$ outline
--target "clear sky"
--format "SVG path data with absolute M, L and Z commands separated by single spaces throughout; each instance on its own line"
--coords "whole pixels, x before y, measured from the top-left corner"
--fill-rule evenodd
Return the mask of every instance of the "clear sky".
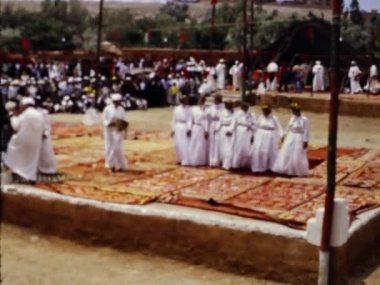
M 370 10 L 375 9 L 379 11 L 380 11 L 380 0 L 359 0 L 360 5 L 361 9 L 366 10 Z M 345 0 L 347 6 L 348 5 L 351 3 L 351 0 Z

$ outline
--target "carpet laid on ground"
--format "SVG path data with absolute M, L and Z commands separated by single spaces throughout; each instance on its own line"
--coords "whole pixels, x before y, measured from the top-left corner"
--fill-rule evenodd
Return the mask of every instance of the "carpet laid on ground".
M 129 166 L 128 172 L 114 173 L 104 168 L 104 149 L 101 126 L 86 127 L 78 124 L 55 124 L 53 126 L 53 142 L 60 170 L 65 174 L 65 180 L 58 182 L 38 183 L 37 187 L 65 195 L 80 197 L 108 202 L 142 205 L 154 202 L 167 203 L 221 212 L 280 223 L 293 228 L 304 229 L 308 220 L 314 216 L 317 209 L 324 206 L 327 176 L 327 148 L 310 149 L 308 155 L 312 169 L 308 178 L 282 177 L 269 173 L 256 176 L 248 171 L 230 172 L 220 169 L 202 167 L 198 168 L 182 167 L 176 164 L 174 149 L 168 134 L 141 130 L 130 130 L 124 146 Z M 352 220 L 360 213 L 380 206 L 380 152 L 366 149 L 339 149 L 337 155 L 337 196 L 347 199 Z

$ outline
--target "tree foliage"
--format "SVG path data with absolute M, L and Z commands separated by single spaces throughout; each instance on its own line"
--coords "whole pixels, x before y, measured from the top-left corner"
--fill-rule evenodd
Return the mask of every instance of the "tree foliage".
M 242 1 L 221 0 L 216 7 L 215 20 L 215 30 L 211 29 L 212 14 L 211 5 L 203 18 L 191 18 L 188 5 L 175 2 L 167 3 L 160 8 L 160 12 L 151 17 L 135 17 L 129 9 L 104 9 L 104 15 L 102 39 L 121 46 L 145 46 L 174 48 L 227 49 L 242 49 L 243 37 L 243 22 Z M 22 48 L 21 41 L 25 37 L 30 40 L 32 51 L 45 50 L 58 50 L 75 49 L 96 50 L 98 15 L 91 15 L 79 0 L 44 0 L 39 11 L 28 11 L 22 8 L 15 9 L 8 5 L 3 5 L 0 20 L 0 50 L 21 52 Z M 378 17 L 371 22 L 371 30 L 377 36 L 371 41 L 370 27 L 365 27 L 358 0 L 352 0 L 351 5 L 343 17 L 342 36 L 345 41 L 364 51 L 368 51 L 369 47 L 380 52 L 380 21 Z M 253 46 L 257 49 L 263 48 L 275 41 L 292 22 L 302 21 L 302 17 L 296 14 L 292 14 L 287 17 L 281 16 L 277 11 L 269 12 L 260 5 L 256 5 L 253 26 L 255 31 Z M 320 17 L 311 13 L 306 19 Z M 250 34 L 246 41 L 250 43 Z M 248 19 L 252 18 L 248 12 Z

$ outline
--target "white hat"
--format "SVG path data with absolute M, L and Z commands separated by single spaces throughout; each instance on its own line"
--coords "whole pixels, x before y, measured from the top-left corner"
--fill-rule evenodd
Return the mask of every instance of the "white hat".
M 317 65 L 321 65 L 321 61 L 317 60 L 316 63 Z
M 16 109 L 17 104 L 13 101 L 8 101 L 5 105 L 5 109 L 8 111 L 10 111 L 14 109 L 15 107 Z
M 113 93 L 112 95 L 111 93 L 111 97 L 110 95 L 112 101 L 121 101 L 122 99 L 122 98 L 121 94 L 117 93 Z
M 35 105 L 35 100 L 31 97 L 24 97 L 21 101 L 21 103 L 19 103 L 23 106 L 30 105 Z

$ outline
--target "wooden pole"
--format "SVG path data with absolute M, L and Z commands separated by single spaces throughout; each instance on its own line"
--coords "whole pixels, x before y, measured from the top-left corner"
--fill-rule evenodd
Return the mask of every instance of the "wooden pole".
M 96 62 L 97 66 L 96 73 L 96 82 L 95 99 L 94 106 L 96 107 L 100 91 L 100 78 L 101 76 L 100 71 L 101 67 L 100 63 L 101 51 L 102 31 L 103 23 L 103 14 L 104 0 L 100 0 L 99 5 L 98 27 L 97 34 L 97 45 Z
M 211 41 L 210 43 L 211 53 L 215 47 L 215 25 L 216 7 L 216 1 L 212 1 L 211 3 L 212 7 L 212 11 L 211 26 Z
M 332 226 L 334 210 L 334 203 L 336 183 L 336 161 L 337 139 L 338 125 L 339 103 L 339 93 L 340 89 L 338 84 L 339 80 L 339 56 L 340 24 L 341 18 L 342 0 L 332 0 L 332 8 L 333 20 L 331 34 L 332 39 L 331 52 L 331 95 L 330 102 L 329 125 L 328 146 L 327 189 L 325 203 L 325 210 L 322 229 L 322 234 L 320 250 L 320 258 L 319 285 L 327 285 L 332 284 L 332 279 L 335 273 L 330 271 L 331 267 L 330 261 L 331 245 L 331 235 L 333 231 Z
M 246 100 L 246 87 L 248 67 L 249 62 L 248 57 L 247 39 L 248 31 L 247 7 L 247 0 L 243 0 L 243 66 L 242 87 L 242 91 L 241 100 L 244 101 Z
M 250 42 L 249 63 L 249 70 L 248 74 L 249 78 L 249 89 L 250 103 L 254 102 L 255 105 L 256 103 L 256 97 L 255 99 L 251 98 L 252 94 L 253 87 L 252 84 L 252 78 L 254 70 L 254 44 L 255 26 L 254 22 L 255 18 L 255 11 L 254 7 L 255 3 L 255 0 L 251 0 L 250 3 Z

